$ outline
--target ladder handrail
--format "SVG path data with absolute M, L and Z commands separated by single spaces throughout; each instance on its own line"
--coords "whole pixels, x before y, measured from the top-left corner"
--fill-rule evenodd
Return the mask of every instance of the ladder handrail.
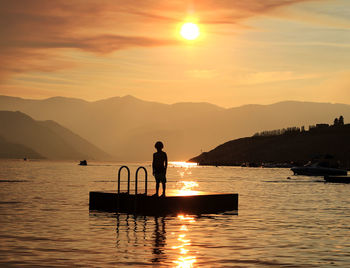
M 143 169 L 145 174 L 145 195 L 147 195 L 147 169 L 145 167 L 141 166 L 137 168 L 135 175 L 135 195 L 137 195 L 138 178 L 138 174 L 139 170 Z
M 128 185 L 127 192 L 129 195 L 130 189 L 130 170 L 127 166 L 123 165 L 125 166 L 121 166 L 118 171 L 118 196 L 120 193 L 120 175 L 123 168 L 126 168 L 127 169 L 128 179 Z

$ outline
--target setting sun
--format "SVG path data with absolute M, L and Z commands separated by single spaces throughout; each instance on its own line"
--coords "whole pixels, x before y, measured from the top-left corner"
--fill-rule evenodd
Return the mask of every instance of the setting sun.
M 180 33 L 183 38 L 189 40 L 193 40 L 197 39 L 200 33 L 199 28 L 195 23 L 187 22 L 188 23 L 184 23 L 181 28 Z

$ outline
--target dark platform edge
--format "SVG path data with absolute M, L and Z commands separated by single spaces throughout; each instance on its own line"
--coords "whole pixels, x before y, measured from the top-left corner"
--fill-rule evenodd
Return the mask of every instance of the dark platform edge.
M 202 195 L 180 196 L 155 197 L 142 194 L 136 194 L 138 195 L 123 193 L 119 194 L 115 193 L 92 191 L 89 195 L 89 210 L 99 210 L 103 211 L 125 213 L 143 215 L 166 215 L 189 214 L 193 214 L 197 215 L 202 214 L 209 214 L 220 213 L 228 211 L 238 211 L 238 194 L 214 194 Z

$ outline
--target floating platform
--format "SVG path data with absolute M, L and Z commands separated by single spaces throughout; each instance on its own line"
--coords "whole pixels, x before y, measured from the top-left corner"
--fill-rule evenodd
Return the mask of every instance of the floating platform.
M 350 183 L 350 177 L 346 176 L 325 176 L 324 179 L 326 182 L 337 183 Z
M 238 194 L 212 193 L 193 191 L 189 193 L 182 193 L 181 191 L 171 190 L 167 190 L 167 197 L 158 197 L 150 195 L 140 194 L 117 193 L 117 191 L 100 192 L 96 191 L 90 192 L 89 197 L 89 206 L 90 210 L 97 210 L 135 214 L 146 215 L 175 215 L 183 213 L 188 214 L 210 214 L 228 211 L 238 211 Z

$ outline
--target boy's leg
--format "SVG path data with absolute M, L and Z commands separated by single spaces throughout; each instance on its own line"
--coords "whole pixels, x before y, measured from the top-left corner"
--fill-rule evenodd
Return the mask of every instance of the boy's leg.
M 157 180 L 156 185 L 156 194 L 158 197 L 159 189 L 159 183 Z
M 162 186 L 163 190 L 162 196 L 165 196 L 166 188 L 166 183 L 164 182 L 162 182 Z

